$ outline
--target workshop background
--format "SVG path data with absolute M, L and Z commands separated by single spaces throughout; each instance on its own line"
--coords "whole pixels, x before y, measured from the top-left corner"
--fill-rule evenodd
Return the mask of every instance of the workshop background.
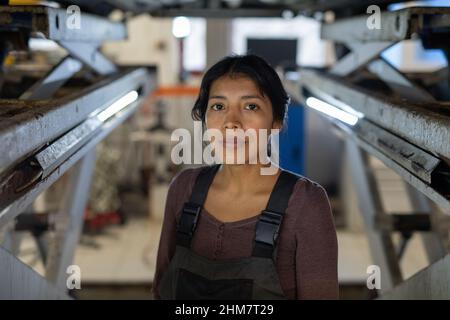
M 9 5 L 0 6 L 0 56 L 2 61 L 0 95 L 0 299 L 152 299 L 151 289 L 168 185 L 174 175 L 190 165 L 174 165 L 170 159 L 172 130 L 185 127 L 193 134 L 193 124 L 190 114 L 204 70 L 226 55 L 252 53 L 261 55 L 275 67 L 291 97 L 287 131 L 280 136 L 280 166 L 319 182 L 329 194 L 338 235 L 340 299 L 450 299 L 450 81 L 448 69 L 450 34 L 450 1 L 350 0 L 323 1 L 303 0 L 119 1 L 9 1 Z M 381 284 L 373 279 L 380 272 Z

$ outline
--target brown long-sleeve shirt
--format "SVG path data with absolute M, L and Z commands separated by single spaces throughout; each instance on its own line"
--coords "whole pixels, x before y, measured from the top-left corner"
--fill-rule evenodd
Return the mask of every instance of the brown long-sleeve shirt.
M 281 286 L 288 299 L 338 299 L 337 261 L 337 238 L 333 219 L 328 198 L 324 189 L 318 184 L 304 177 L 300 176 L 290 197 L 288 206 L 283 219 L 277 244 L 278 248 L 276 266 Z M 191 248 L 196 254 L 215 260 L 222 260 L 249 257 L 252 253 L 256 224 L 259 217 L 252 217 L 237 221 L 223 223 L 206 211 L 202 209 L 192 241 Z M 153 291 L 155 299 L 159 299 L 158 285 L 174 254 L 176 243 L 176 224 L 180 217 L 183 205 L 189 199 L 200 168 L 190 168 L 182 171 L 175 176 L 170 185 L 166 201 L 165 213 L 157 257 L 157 262 L 153 285 Z

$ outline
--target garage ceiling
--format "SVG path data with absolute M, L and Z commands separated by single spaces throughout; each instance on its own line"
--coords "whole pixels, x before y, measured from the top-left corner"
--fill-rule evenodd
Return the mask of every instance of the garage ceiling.
M 283 10 L 289 9 L 295 12 L 309 16 L 317 12 L 322 12 L 330 10 L 334 11 L 338 17 L 347 16 L 364 13 L 369 5 L 379 5 L 383 10 L 389 3 L 408 2 L 399 0 L 287 0 L 103 0 L 99 1 L 83 0 L 68 1 L 64 0 L 59 0 L 63 5 L 74 4 L 80 6 L 83 10 L 102 15 L 106 15 L 114 9 L 119 9 L 132 12 L 136 14 L 146 12 L 156 16 L 168 16 L 175 15 L 179 12 L 187 15 L 191 14 L 197 16 L 210 16 L 210 13 L 220 11 L 225 16 L 259 16 L 278 15 Z

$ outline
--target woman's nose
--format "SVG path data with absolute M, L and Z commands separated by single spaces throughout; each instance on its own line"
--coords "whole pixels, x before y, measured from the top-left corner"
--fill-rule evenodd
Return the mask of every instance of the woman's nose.
M 242 127 L 242 125 L 238 118 L 235 116 L 230 116 L 232 117 L 227 117 L 227 119 L 225 119 L 224 128 L 227 129 L 241 129 Z
M 228 113 L 226 120 L 225 118 L 224 128 L 227 129 L 241 129 L 242 127 L 242 125 L 240 121 L 238 116 L 233 112 L 232 111 L 229 115 Z
M 224 127 L 226 129 L 242 129 L 242 126 L 240 122 L 237 118 L 234 118 L 230 119 L 226 119 Z
M 227 121 L 225 124 L 224 128 L 227 129 L 239 129 L 243 127 L 238 122 L 234 121 L 233 121 Z

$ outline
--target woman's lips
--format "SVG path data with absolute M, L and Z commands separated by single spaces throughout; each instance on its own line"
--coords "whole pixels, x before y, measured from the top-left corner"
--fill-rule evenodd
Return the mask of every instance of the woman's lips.
M 228 140 L 220 140 L 219 143 L 220 144 L 227 147 L 237 146 L 241 146 L 247 143 L 245 140 L 239 140 L 232 139 Z

